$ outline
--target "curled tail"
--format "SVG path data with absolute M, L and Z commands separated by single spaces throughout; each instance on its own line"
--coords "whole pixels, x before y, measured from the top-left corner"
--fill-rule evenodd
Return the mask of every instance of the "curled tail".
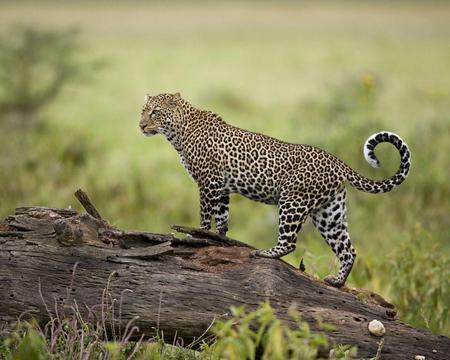
M 373 193 L 383 193 L 391 190 L 402 183 L 407 177 L 410 167 L 411 162 L 409 149 L 406 143 L 397 135 L 393 133 L 384 131 L 371 135 L 364 144 L 364 156 L 366 160 L 371 166 L 376 168 L 379 167 L 379 161 L 374 152 L 375 147 L 380 143 L 388 142 L 394 145 L 398 150 L 400 154 L 401 160 L 400 166 L 396 173 L 391 177 L 385 180 L 378 181 L 369 179 L 361 175 L 354 170 L 348 167 L 347 180 L 351 185 L 362 191 Z

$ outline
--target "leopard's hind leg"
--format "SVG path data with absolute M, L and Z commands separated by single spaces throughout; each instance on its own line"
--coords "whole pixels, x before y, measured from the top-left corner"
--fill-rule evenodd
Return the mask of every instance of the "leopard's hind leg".
M 324 280 L 335 287 L 339 287 L 343 286 L 352 268 L 356 255 L 355 251 L 351 243 L 348 231 L 348 227 L 346 219 L 346 190 L 344 189 L 334 195 L 332 199 L 328 203 L 312 213 L 311 216 L 314 224 L 333 251 L 339 260 L 340 264 L 339 272 L 337 276 L 327 276 Z
M 250 255 L 253 257 L 278 258 L 288 254 L 295 250 L 296 247 L 297 235 L 308 216 L 307 203 L 296 197 L 282 197 L 279 201 L 279 232 L 277 245 L 268 250 L 259 250 L 253 251 Z

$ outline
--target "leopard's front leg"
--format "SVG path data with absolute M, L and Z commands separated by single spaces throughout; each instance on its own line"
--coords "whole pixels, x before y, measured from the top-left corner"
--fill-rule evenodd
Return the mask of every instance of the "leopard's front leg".
M 300 202 L 290 198 L 282 198 L 279 202 L 279 232 L 277 245 L 268 250 L 255 250 L 250 253 L 250 257 L 279 258 L 288 254 L 295 250 L 296 246 L 297 234 L 300 230 L 307 217 L 308 212 L 306 211 L 306 207 Z
M 222 194 L 214 209 L 214 213 L 216 224 L 217 234 L 225 236 L 228 230 L 229 207 L 229 193 L 225 194 Z
M 215 209 L 220 199 L 220 187 L 217 185 L 209 183 L 204 185 L 199 185 L 200 205 L 200 228 L 204 230 L 211 230 L 211 220 Z

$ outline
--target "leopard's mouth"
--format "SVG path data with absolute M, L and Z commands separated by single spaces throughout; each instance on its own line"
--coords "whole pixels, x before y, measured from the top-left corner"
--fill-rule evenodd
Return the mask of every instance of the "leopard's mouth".
M 158 129 L 157 126 L 147 126 L 142 130 L 145 136 L 150 136 L 154 135 L 158 133 Z

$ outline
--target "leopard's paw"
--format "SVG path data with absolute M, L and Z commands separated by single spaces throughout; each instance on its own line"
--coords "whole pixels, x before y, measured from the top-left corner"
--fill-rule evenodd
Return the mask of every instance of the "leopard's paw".
M 343 286 L 345 282 L 338 279 L 336 276 L 329 275 L 324 278 L 324 280 L 325 282 L 332 286 L 339 288 Z

